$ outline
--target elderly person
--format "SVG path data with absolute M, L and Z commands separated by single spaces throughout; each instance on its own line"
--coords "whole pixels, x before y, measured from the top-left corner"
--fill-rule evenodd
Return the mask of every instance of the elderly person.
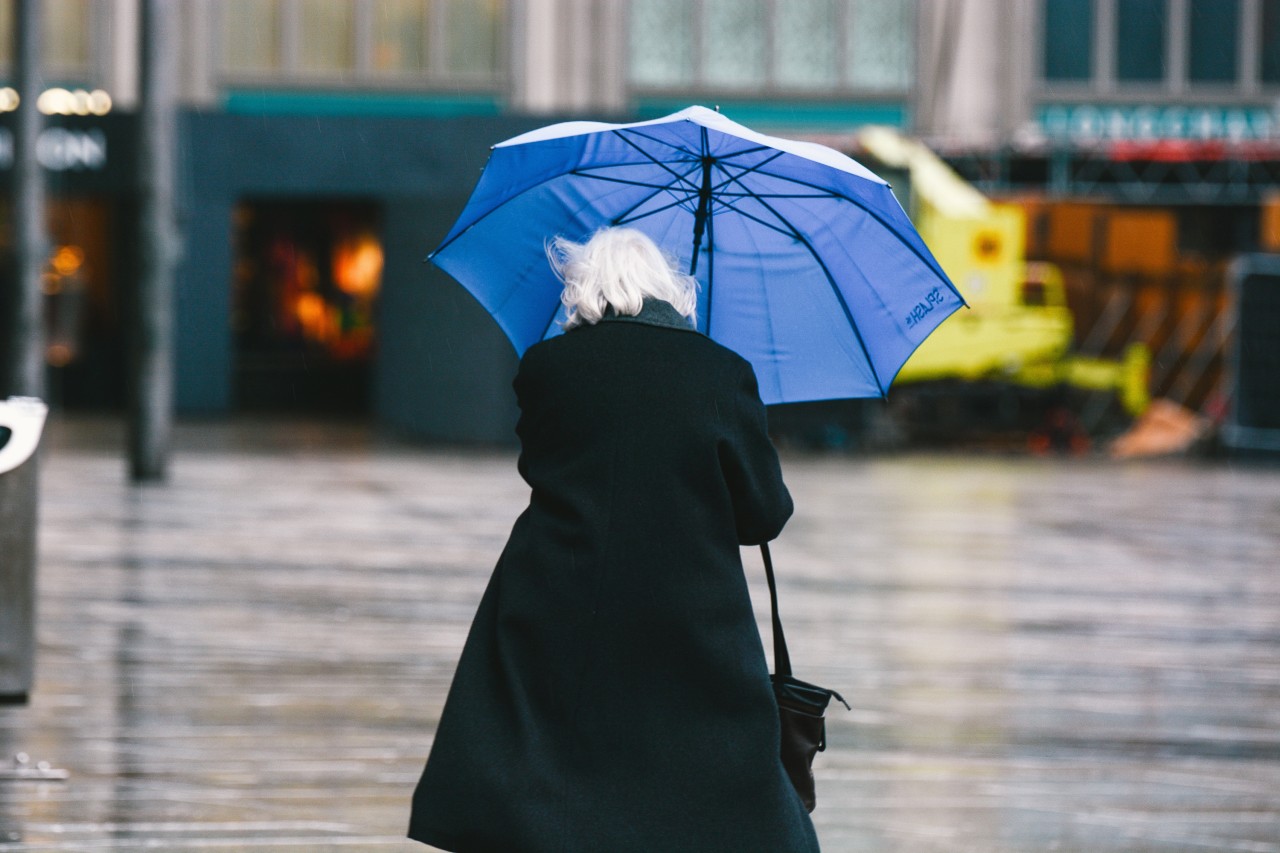
M 410 837 L 458 853 L 808 853 L 819 850 L 812 823 L 780 764 L 778 716 L 738 548 L 776 538 L 792 511 L 752 370 L 745 360 L 695 331 L 696 283 L 677 272 L 647 235 L 632 229 L 610 227 L 581 245 L 558 238 L 548 251 L 564 283 L 565 333 L 527 350 L 514 383 L 521 412 L 519 472 L 531 487 L 530 505 L 518 518 L 479 605 L 414 799 Z

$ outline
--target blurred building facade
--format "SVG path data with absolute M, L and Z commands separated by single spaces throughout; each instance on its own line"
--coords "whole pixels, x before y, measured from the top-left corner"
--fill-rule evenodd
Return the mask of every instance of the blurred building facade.
M 1232 234 L 1212 238 L 1214 249 L 1235 250 L 1259 239 L 1254 223 L 1272 179 L 1276 95 L 1280 95 L 1280 3 L 1267 0 L 182 0 L 180 190 L 184 252 L 178 282 L 178 406 L 188 414 L 279 410 L 357 414 L 426 438 L 505 440 L 515 417 L 508 384 L 516 357 L 480 308 L 423 258 L 463 205 L 492 143 L 548 121 L 580 116 L 618 120 L 654 117 L 694 103 L 717 105 L 733 118 L 763 130 L 846 142 L 860 125 L 885 124 L 928 138 L 968 178 L 988 193 L 1066 200 L 1100 195 L 1123 204 L 1231 211 Z M 111 408 L 123 397 L 120 309 L 131 273 L 133 111 L 137 102 L 138 0 L 47 0 L 46 48 L 49 125 L 40 151 L 50 178 L 52 254 L 47 286 L 55 403 Z M 0 66 L 10 62 L 11 1 L 0 4 Z M 0 170 L 13 158 L 8 126 L 0 124 Z M 1054 208 L 1040 228 L 1046 235 L 1067 218 Z M 1076 254 L 1091 263 L 1099 249 L 1092 244 Z M 1177 232 L 1169 240 L 1170 264 L 1179 251 Z
M 1280 3 L 1270 0 L 1049 0 L 985 3 L 956 1 L 921 4 L 922 63 L 915 131 L 930 140 L 960 173 L 989 194 L 1021 201 L 1028 214 L 1027 255 L 1059 265 L 1065 276 L 1083 355 L 1118 355 L 1128 344 L 1141 343 L 1152 352 L 1151 392 L 1197 411 L 1223 407 L 1233 324 L 1228 283 L 1228 264 L 1243 252 L 1280 248 L 1275 194 L 1280 182 Z

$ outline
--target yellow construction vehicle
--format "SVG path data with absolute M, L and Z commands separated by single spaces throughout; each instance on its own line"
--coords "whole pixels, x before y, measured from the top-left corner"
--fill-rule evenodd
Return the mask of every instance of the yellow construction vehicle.
M 993 202 L 964 180 L 923 144 L 886 127 L 865 128 L 856 139 L 863 150 L 889 169 L 909 176 L 909 213 L 926 243 L 970 306 L 955 313 L 926 340 L 899 373 L 894 387 L 934 380 L 994 381 L 1030 388 L 1070 387 L 1114 393 L 1126 412 L 1136 417 L 1149 405 L 1147 379 L 1150 356 L 1143 344 L 1130 345 L 1119 360 L 1088 358 L 1072 354 L 1073 322 L 1061 273 L 1053 264 L 1026 262 L 1026 213 L 1018 205 Z

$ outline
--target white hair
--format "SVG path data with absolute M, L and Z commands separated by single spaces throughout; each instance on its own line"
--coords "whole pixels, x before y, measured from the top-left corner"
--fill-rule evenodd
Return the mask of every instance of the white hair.
M 639 313 L 645 297 L 664 301 L 672 305 L 679 314 L 694 321 L 698 283 L 695 278 L 678 272 L 672 260 L 643 232 L 627 227 L 607 227 L 597 231 L 586 243 L 576 243 L 558 236 L 547 245 L 547 254 L 553 269 L 564 285 L 561 300 L 567 312 L 561 327 L 567 330 L 583 324 L 594 325 L 612 308 L 617 315 L 633 316 Z

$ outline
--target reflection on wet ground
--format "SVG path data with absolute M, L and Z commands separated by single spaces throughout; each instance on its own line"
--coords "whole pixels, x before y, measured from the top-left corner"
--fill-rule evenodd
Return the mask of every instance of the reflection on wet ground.
M 774 551 L 797 675 L 841 690 L 856 710 L 832 712 L 829 750 L 819 758 L 817 822 L 825 851 L 1280 851 L 1280 472 L 1238 465 L 908 456 L 870 459 L 794 457 L 784 462 L 799 511 Z M 0 781 L 0 851 L 425 850 L 401 839 L 408 804 L 474 605 L 526 493 L 509 453 L 449 453 L 385 445 L 354 429 L 252 425 L 183 428 L 169 487 L 129 489 L 113 424 L 55 424 L 43 465 L 39 684 L 29 707 L 0 708 L 0 763 L 19 751 L 70 773 L 67 782 Z M 747 566 L 762 614 L 768 608 L 758 559 L 748 551 Z

